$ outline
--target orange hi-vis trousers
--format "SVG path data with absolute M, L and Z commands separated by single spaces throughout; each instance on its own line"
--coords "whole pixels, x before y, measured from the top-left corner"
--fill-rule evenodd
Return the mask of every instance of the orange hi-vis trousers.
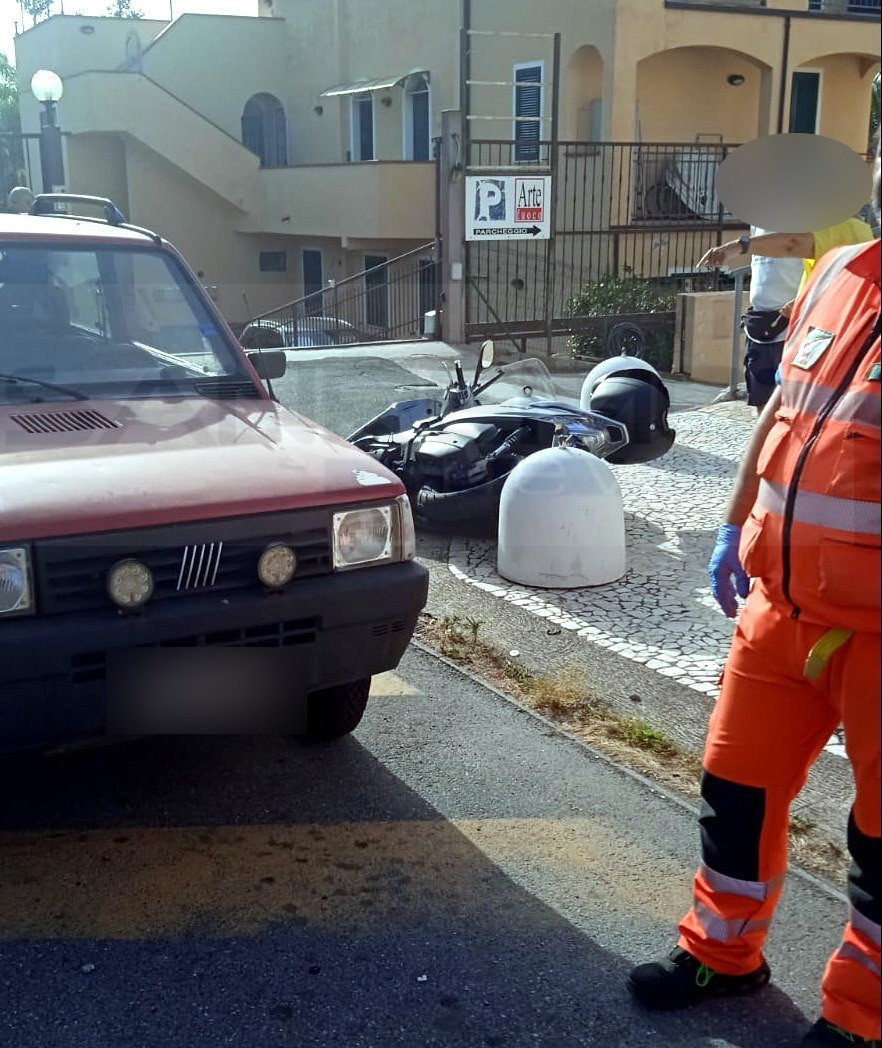
M 679 945 L 713 970 L 726 974 L 743 974 L 757 969 L 786 871 L 790 805 L 802 787 L 810 768 L 840 723 L 857 790 L 848 825 L 848 846 L 852 860 L 848 888 L 850 911 L 842 942 L 827 964 L 822 985 L 822 1016 L 858 1037 L 880 1039 L 880 902 L 882 863 L 880 844 L 880 634 L 855 633 L 834 653 L 816 680 L 806 676 L 806 658 L 829 628 L 790 618 L 790 608 L 773 602 L 757 582 L 742 610 L 723 677 L 721 692 L 711 718 L 704 759 L 701 817 L 702 863 L 694 879 L 693 906 L 680 925 Z

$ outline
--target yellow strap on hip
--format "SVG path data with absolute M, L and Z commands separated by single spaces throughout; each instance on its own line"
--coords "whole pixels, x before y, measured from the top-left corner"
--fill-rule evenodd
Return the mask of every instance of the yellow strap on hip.
M 833 654 L 851 638 L 853 631 L 841 628 L 833 628 L 824 634 L 811 649 L 806 659 L 804 670 L 804 677 L 811 681 L 819 679 Z

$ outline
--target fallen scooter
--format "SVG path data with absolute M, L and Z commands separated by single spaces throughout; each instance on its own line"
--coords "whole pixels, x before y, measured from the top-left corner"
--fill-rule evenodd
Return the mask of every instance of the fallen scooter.
M 459 360 L 455 362 L 443 399 L 423 398 L 396 402 L 351 434 L 348 440 L 395 472 L 405 484 L 417 519 L 425 522 L 496 525 L 503 484 L 517 464 L 532 453 L 557 445 L 571 446 L 612 462 L 645 461 L 664 453 L 673 441 L 673 432 L 668 429 L 666 415 L 651 423 L 662 438 L 652 450 L 635 448 L 627 424 L 608 414 L 562 401 L 556 394 L 550 374 L 541 360 L 529 359 L 514 362 L 485 377 L 494 360 L 493 342 L 484 342 L 474 376 L 468 383 Z M 615 402 L 606 396 L 603 402 L 615 409 Z M 605 376 L 597 387 L 602 392 Z

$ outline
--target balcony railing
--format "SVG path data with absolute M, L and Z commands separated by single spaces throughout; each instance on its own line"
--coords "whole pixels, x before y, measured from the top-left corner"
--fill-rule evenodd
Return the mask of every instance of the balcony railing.
M 816 13 L 841 16 L 856 15 L 879 16 L 881 0 L 807 0 L 808 6 L 802 9 L 812 13 Z M 775 0 L 672 0 L 667 0 L 669 6 L 710 7 L 718 9 L 724 7 L 740 9 L 760 8 L 773 9 L 780 7 L 785 14 L 791 8 L 782 6 Z
M 809 0 L 809 11 L 814 11 L 822 13 L 843 15 L 848 14 L 862 14 L 879 16 L 880 12 L 880 0 Z

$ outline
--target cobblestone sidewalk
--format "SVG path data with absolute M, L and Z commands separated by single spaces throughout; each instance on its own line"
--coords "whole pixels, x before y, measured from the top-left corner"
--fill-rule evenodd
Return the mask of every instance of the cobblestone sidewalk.
M 723 617 L 710 593 L 706 566 L 717 524 L 731 490 L 734 474 L 752 428 L 752 412 L 741 403 L 679 413 L 671 420 L 677 431 L 677 442 L 667 455 L 651 464 L 613 467 L 622 490 L 626 515 L 627 572 L 623 578 L 610 585 L 572 590 L 533 588 L 508 582 L 496 573 L 496 543 L 491 540 L 461 539 L 450 546 L 449 568 L 456 578 L 604 647 L 713 698 L 734 627 Z M 838 736 L 827 749 L 844 753 Z

